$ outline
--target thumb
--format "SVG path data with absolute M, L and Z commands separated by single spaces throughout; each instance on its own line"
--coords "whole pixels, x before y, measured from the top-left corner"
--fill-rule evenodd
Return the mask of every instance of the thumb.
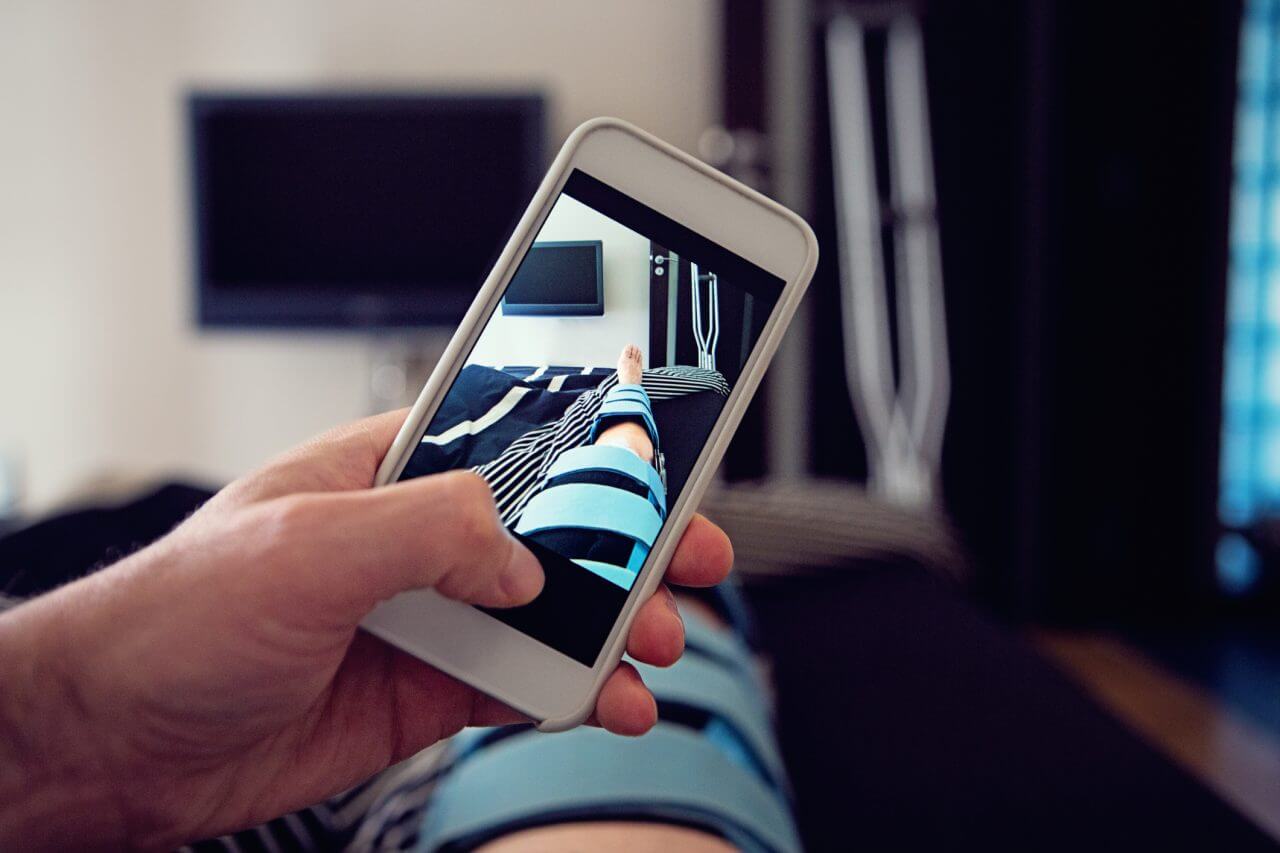
M 542 591 L 545 575 L 536 557 L 502 526 L 489 486 L 473 472 L 455 471 L 414 479 L 370 490 L 303 495 L 282 499 L 287 507 L 280 537 L 287 546 L 283 551 L 289 564 L 324 586 L 324 594 L 340 606 L 361 608 L 360 617 L 381 601 L 408 590 L 432 588 L 444 596 L 464 602 L 504 608 L 528 603 Z

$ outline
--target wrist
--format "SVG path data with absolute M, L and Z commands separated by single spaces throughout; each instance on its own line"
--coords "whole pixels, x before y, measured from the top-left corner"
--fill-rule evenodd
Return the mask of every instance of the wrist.
M 70 666 L 74 654 L 67 617 L 82 610 L 61 600 L 74 594 L 71 586 L 0 615 L 0 733 L 0 803 L 0 849 L 37 849 L 94 846 L 117 848 L 128 844 L 127 819 L 116 797 L 111 773 L 106 769 L 102 747 L 86 709 L 87 704 Z

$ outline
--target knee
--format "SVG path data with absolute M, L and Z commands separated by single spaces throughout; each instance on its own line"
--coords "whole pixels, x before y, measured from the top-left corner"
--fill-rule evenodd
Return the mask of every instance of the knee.
M 637 424 L 631 423 L 620 423 L 605 430 L 599 434 L 596 443 L 623 447 L 631 451 L 648 463 L 652 463 L 654 456 L 654 447 L 645 429 Z

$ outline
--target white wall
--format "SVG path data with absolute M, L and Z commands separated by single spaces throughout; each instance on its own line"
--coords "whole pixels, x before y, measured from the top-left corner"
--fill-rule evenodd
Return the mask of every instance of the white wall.
M 602 240 L 604 315 L 592 317 L 537 317 L 504 315 L 498 308 L 467 361 L 487 365 L 534 365 L 607 366 L 615 364 L 622 346 L 628 342 L 647 347 L 649 327 L 649 239 L 568 196 L 560 196 L 536 238 L 540 241 L 569 240 Z
M 715 115 L 716 5 L 706 0 L 560 0 L 548 2 L 461 0 L 222 0 L 6 0 L 0 4 L 0 412 L 0 453 L 23 458 L 30 507 L 41 507 L 102 470 L 155 475 L 183 471 L 221 481 L 315 432 L 366 412 L 370 343 L 362 337 L 318 334 L 198 333 L 192 329 L 181 96 L 188 86 L 546 86 L 552 97 L 552 144 L 583 119 L 602 113 L 626 117 L 689 150 Z

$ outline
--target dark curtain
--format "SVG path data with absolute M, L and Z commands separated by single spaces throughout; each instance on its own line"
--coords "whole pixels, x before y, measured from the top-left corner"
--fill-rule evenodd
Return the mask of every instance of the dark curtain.
M 928 3 L 923 9 L 954 388 L 944 456 L 944 484 L 948 507 L 978 560 L 977 590 L 1012 617 L 1069 623 L 1180 619 L 1203 614 L 1212 604 L 1222 339 L 1238 3 L 979 2 Z M 837 317 L 829 148 L 825 121 L 819 122 L 815 195 L 826 263 L 815 285 L 815 385 L 844 388 Z M 814 464 L 818 472 L 859 477 L 865 470 L 860 448 L 849 443 L 849 412 L 835 403 L 817 421 Z M 815 73 L 822 78 L 820 41 Z

